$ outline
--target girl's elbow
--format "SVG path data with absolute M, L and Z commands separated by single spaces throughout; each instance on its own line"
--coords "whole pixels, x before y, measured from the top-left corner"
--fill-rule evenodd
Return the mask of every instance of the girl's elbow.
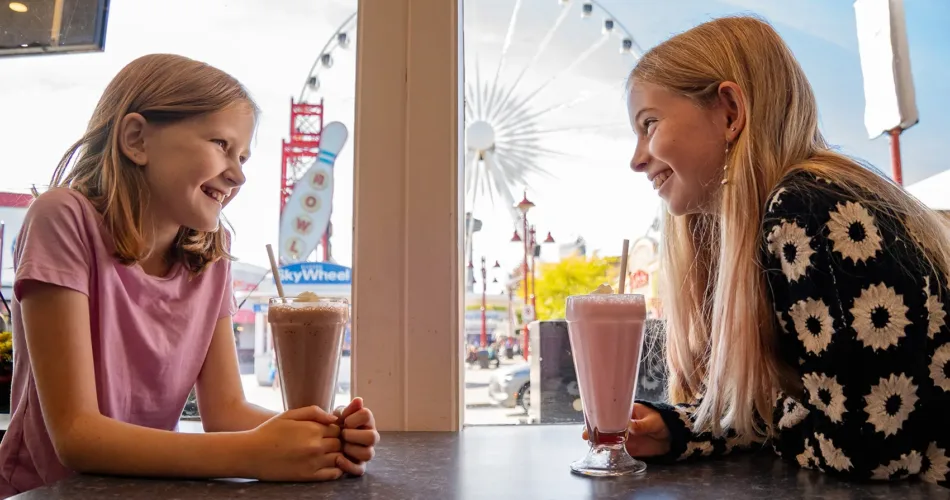
M 95 450 L 95 440 L 90 439 L 90 426 L 95 424 L 87 419 L 81 418 L 75 418 L 68 425 L 64 425 L 61 429 L 50 433 L 50 438 L 58 460 L 68 469 L 80 473 L 91 472 L 91 459 L 94 455 L 102 450 Z

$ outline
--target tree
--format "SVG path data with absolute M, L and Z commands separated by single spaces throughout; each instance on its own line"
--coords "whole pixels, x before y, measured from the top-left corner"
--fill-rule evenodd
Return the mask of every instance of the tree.
M 617 279 L 617 273 L 616 266 L 611 265 L 611 260 L 594 255 L 589 258 L 578 256 L 568 257 L 556 263 L 543 264 L 539 266 L 535 290 L 537 308 L 536 315 L 539 320 L 561 319 L 565 318 L 565 309 L 567 296 L 585 294 L 589 293 L 605 282 L 615 287 Z M 523 288 L 519 288 L 518 296 L 523 296 Z

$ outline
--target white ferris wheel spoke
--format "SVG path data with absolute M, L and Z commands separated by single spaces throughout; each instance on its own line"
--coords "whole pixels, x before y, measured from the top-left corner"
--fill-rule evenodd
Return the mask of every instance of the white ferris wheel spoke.
M 540 118 L 544 116 L 558 111 L 570 109 L 578 105 L 591 100 L 595 97 L 600 97 L 605 95 L 612 91 L 612 87 L 607 86 L 596 92 L 582 92 L 580 96 L 570 101 L 554 104 L 544 109 L 535 112 L 524 117 L 525 121 L 536 122 Z M 519 131 L 517 128 L 500 128 L 498 134 L 510 135 Z
M 530 130 L 518 132 L 507 133 L 504 137 L 516 139 L 536 139 L 554 134 L 578 132 L 593 131 L 626 126 L 626 122 L 613 122 L 609 123 L 595 124 L 590 125 L 565 127 L 537 130 Z
M 522 0 L 516 0 L 512 12 L 509 22 L 495 74 L 491 87 L 491 92 L 487 106 L 490 110 L 495 103 L 496 99 L 501 97 L 500 93 L 501 89 L 498 84 L 498 81 L 505 64 L 508 52 L 511 46 L 513 36 L 516 28 L 518 15 L 522 4 Z
M 605 34 L 579 55 L 567 66 L 563 68 L 557 73 L 543 83 L 519 102 L 507 109 L 507 113 L 502 115 L 498 118 L 499 122 L 503 122 L 513 113 L 521 110 L 530 104 L 531 100 L 552 83 L 575 68 L 589 57 L 607 42 L 610 38 L 609 34 Z
M 475 90 L 474 94 L 475 104 L 475 118 L 480 120 L 483 116 L 482 109 L 482 93 L 480 73 L 480 65 L 477 53 L 475 56 Z
M 514 81 L 509 87 L 506 94 L 498 107 L 498 110 L 502 109 L 509 104 L 510 99 L 524 76 L 528 71 L 539 59 L 550 43 L 558 29 L 562 24 L 570 10 L 569 5 L 564 5 L 554 24 L 548 30 L 539 45 L 533 56 L 527 64 L 523 66 L 520 72 Z
M 519 171 L 525 171 L 520 167 L 510 168 L 505 165 L 503 160 L 498 159 L 495 154 L 490 152 L 486 157 L 486 161 L 501 171 L 512 175 L 513 178 L 504 177 L 501 175 L 493 176 L 494 192 L 495 190 L 501 199 L 500 203 L 513 218 L 517 218 L 517 211 L 515 208 L 515 201 L 509 186 L 515 182 L 525 182 L 524 175 L 519 176 Z

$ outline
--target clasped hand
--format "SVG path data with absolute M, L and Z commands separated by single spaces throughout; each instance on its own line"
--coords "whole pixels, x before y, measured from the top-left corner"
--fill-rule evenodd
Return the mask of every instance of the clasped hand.
M 325 481 L 339 479 L 345 473 L 360 477 L 366 472 L 366 463 L 375 456 L 375 445 L 380 441 L 372 412 L 363 406 L 362 398 L 356 398 L 348 406 L 339 408 L 330 415 L 314 405 L 287 411 L 268 420 L 249 433 L 251 440 L 251 456 L 252 466 L 248 476 L 267 481 Z
M 339 465 L 340 469 L 349 474 L 360 476 L 364 474 L 366 469 L 366 463 L 375 457 L 375 446 L 380 440 L 379 434 L 375 427 L 375 420 L 371 411 L 364 407 L 362 398 L 355 398 L 348 406 L 336 408 L 333 413 L 342 423 L 340 436 L 343 454 Z

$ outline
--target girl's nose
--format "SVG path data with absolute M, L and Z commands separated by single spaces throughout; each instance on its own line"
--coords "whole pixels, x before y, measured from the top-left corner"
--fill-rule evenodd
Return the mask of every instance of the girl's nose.
M 240 187 L 246 182 L 246 178 L 241 169 L 237 168 L 238 169 L 229 169 L 225 174 L 226 180 L 232 185 L 236 187 Z

